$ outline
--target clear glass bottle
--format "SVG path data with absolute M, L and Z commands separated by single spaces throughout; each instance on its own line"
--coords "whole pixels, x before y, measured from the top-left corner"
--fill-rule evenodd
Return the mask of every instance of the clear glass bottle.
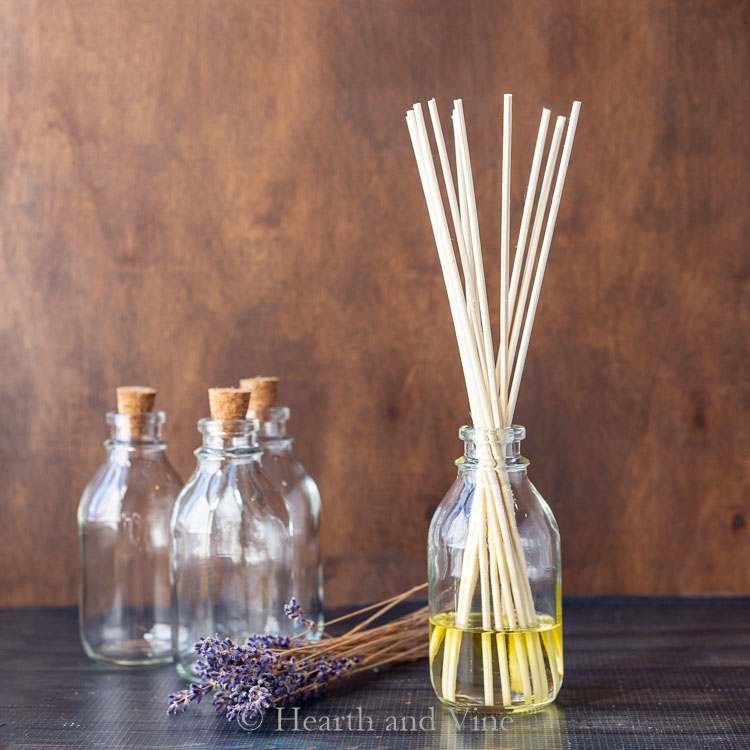
M 263 451 L 262 462 L 263 469 L 284 499 L 293 529 L 293 563 L 292 584 L 293 594 L 305 613 L 308 619 L 319 624 L 323 623 L 323 575 L 320 545 L 320 523 L 321 501 L 318 487 L 294 454 L 292 447 L 293 438 L 286 433 L 286 425 L 291 411 L 286 407 L 273 407 L 266 410 L 260 425 L 258 441 Z M 306 629 L 305 624 L 295 623 L 295 630 Z
M 162 433 L 165 415 L 161 410 L 138 414 L 108 413 L 107 421 L 111 428 L 111 439 L 106 442 L 107 457 L 83 493 L 78 509 L 80 579 L 79 620 L 81 641 L 88 656 L 97 660 L 126 665 L 145 665 L 171 661 L 170 591 L 169 580 L 169 520 L 173 504 L 182 487 L 182 481 L 168 459 Z
M 555 700 L 563 679 L 560 554 L 559 532 L 552 512 L 526 475 L 529 461 L 521 456 L 520 443 L 525 437 L 525 428 L 516 426 L 499 430 L 481 430 L 463 426 L 458 434 L 465 444 L 464 455 L 456 461 L 458 477 L 435 512 L 430 526 L 428 549 L 430 624 L 430 670 L 433 687 L 440 701 L 448 705 L 494 712 L 520 712 L 538 709 Z
M 172 636 L 173 652 L 178 671 L 185 679 L 195 679 L 197 659 L 193 644 L 202 637 L 217 635 L 241 642 L 254 633 L 291 635 L 291 621 L 285 616 L 283 607 L 291 597 L 292 546 L 290 522 L 284 502 L 261 468 L 261 451 L 256 438 L 258 421 L 245 419 L 225 420 L 201 419 L 197 425 L 203 436 L 203 446 L 196 451 L 197 468 L 175 503 L 171 521 Z

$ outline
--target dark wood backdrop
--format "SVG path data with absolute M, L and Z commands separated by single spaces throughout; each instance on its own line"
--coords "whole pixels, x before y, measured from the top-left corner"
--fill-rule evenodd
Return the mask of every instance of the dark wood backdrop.
M 0 13 L 0 313 L 0 604 L 72 604 L 77 580 L 75 513 L 79 495 L 103 455 L 104 413 L 113 406 L 115 385 L 135 382 L 155 385 L 167 414 L 171 456 L 184 476 L 193 468 L 197 419 L 207 412 L 206 388 L 259 373 L 280 375 L 299 454 L 322 487 L 328 601 L 363 600 L 394 592 L 424 579 L 428 518 L 451 482 L 467 407 L 445 293 L 404 121 L 409 105 L 436 96 L 445 116 L 454 97 L 465 99 L 494 308 L 496 312 L 501 94 L 514 92 L 514 224 L 517 228 L 540 107 L 566 114 L 574 97 L 583 100 L 582 115 L 517 414 L 527 428 L 532 477 L 559 519 L 564 545 L 564 584 L 566 592 L 750 592 L 748 420 L 748 249 L 750 5 L 742 0 L 435 2 L 428 1 L 124 0 L 6 0 Z

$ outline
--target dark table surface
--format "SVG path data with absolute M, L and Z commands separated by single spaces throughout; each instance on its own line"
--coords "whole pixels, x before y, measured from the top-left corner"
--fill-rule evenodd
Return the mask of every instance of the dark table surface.
M 431 748 L 590 748 L 594 749 L 711 748 L 750 749 L 750 599 L 576 598 L 566 599 L 564 611 L 565 680 L 557 702 L 539 713 L 514 717 L 502 725 L 475 726 L 470 717 L 454 716 L 437 706 L 424 661 L 397 667 L 301 707 L 298 732 L 288 720 L 278 732 L 276 717 L 271 716 L 252 734 L 214 714 L 209 701 L 177 717 L 165 715 L 167 693 L 183 686 L 172 666 L 148 669 L 117 668 L 91 663 L 80 650 L 74 609 L 0 609 L 0 750 L 7 748 L 182 748 L 306 748 L 345 748 L 352 750 Z M 354 731 L 323 731 L 325 717 L 345 728 L 349 721 Z M 301 729 L 307 716 L 309 732 Z

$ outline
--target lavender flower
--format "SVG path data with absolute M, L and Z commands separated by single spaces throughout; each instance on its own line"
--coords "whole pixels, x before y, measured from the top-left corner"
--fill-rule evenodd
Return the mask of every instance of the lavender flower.
M 284 613 L 289 619 L 303 623 L 309 630 L 316 630 L 317 626 L 314 622 L 306 618 L 305 614 L 295 597 L 292 597 L 288 604 L 284 605 Z
M 228 720 L 247 722 L 262 717 L 265 711 L 272 707 L 284 707 L 301 703 L 308 698 L 322 695 L 330 684 L 338 680 L 358 663 L 358 657 L 345 655 L 337 657 L 335 653 L 315 646 L 300 638 L 294 640 L 278 635 L 252 635 L 241 646 L 228 638 L 222 639 L 218 636 L 200 638 L 195 645 L 196 652 L 201 657 L 196 670 L 202 682 L 190 684 L 189 688 L 169 695 L 168 714 L 176 714 L 187 709 L 191 702 L 199 703 L 203 695 L 213 691 L 213 704 L 216 711 L 225 714 Z M 315 626 L 306 616 L 293 597 L 283 609 L 288 618 L 305 623 L 312 630 Z
M 199 704 L 203 695 L 211 691 L 214 686 L 212 683 L 203 683 L 201 684 L 191 683 L 189 689 L 169 694 L 169 701 L 168 714 L 176 714 L 180 711 L 184 712 L 192 700 Z

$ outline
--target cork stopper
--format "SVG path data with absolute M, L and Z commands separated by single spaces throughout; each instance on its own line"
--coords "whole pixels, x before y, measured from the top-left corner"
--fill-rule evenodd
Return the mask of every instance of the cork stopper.
M 116 388 L 117 400 L 117 413 L 136 415 L 153 411 L 156 394 L 156 390 L 152 388 L 143 386 L 121 386 Z
M 248 414 L 251 416 L 262 418 L 266 415 L 268 409 L 275 407 L 277 405 L 278 385 L 279 381 L 278 377 L 255 376 L 257 377 L 241 379 L 240 383 L 241 387 L 251 391 Z
M 208 393 L 211 419 L 218 420 L 230 420 L 245 419 L 247 413 L 250 396 L 250 391 L 243 388 L 209 388 Z

